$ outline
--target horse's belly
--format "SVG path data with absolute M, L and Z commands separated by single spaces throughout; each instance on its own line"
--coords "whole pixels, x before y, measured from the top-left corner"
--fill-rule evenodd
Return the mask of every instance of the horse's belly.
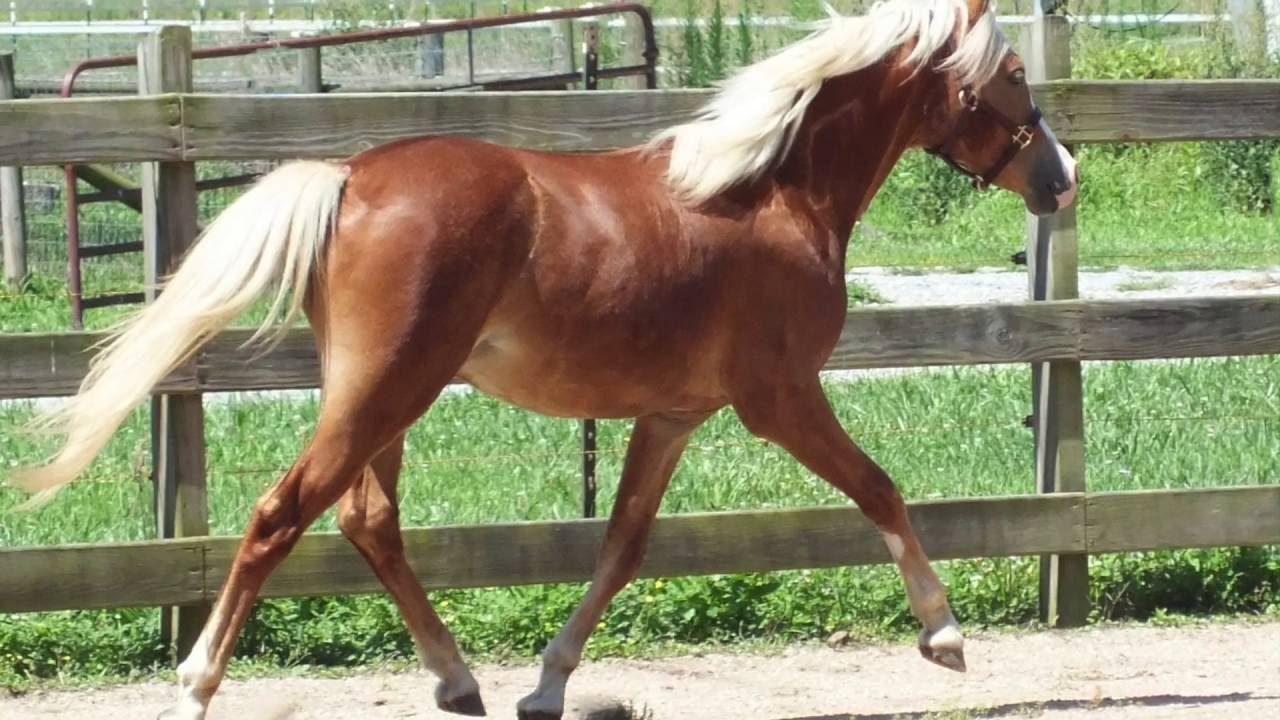
M 567 394 L 549 391 L 545 381 L 539 381 L 535 374 L 521 372 L 508 363 L 487 359 L 480 362 L 469 361 L 459 372 L 459 376 L 480 391 L 522 408 L 548 416 L 567 417 L 585 417 L 580 400 Z
M 627 418 L 656 413 L 713 410 L 725 404 L 717 389 L 689 374 L 677 379 L 635 358 L 628 358 L 625 350 L 607 357 L 573 347 L 537 348 L 521 343 L 517 336 L 495 334 L 481 339 L 458 374 L 477 389 L 522 408 L 548 416 L 584 418 Z

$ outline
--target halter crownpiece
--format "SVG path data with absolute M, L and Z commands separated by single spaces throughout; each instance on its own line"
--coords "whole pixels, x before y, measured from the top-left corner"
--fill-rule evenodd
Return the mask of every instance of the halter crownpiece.
M 979 191 L 987 189 L 1007 167 L 1021 150 L 1029 146 L 1035 137 L 1034 129 L 1043 116 L 1038 107 L 1033 106 L 1028 118 L 1020 124 L 1012 120 L 1001 111 L 980 98 L 969 85 L 959 91 L 959 99 L 964 111 L 946 139 L 939 145 L 925 149 L 928 153 L 939 157 L 955 170 L 972 179 L 975 187 Z M 978 173 L 962 165 L 951 156 L 949 148 L 955 137 L 959 135 L 968 118 L 980 111 L 990 116 L 1011 133 L 1010 142 L 997 160 L 986 172 Z

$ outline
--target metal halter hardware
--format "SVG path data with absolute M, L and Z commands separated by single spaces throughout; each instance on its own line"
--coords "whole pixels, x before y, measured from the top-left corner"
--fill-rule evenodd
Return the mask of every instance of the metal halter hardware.
M 1014 159 L 1019 151 L 1028 147 L 1035 137 L 1034 128 L 1041 120 L 1042 114 L 1038 107 L 1034 107 L 1024 123 L 1016 123 L 999 110 L 980 98 L 970 86 L 960 89 L 959 99 L 964 110 L 948 137 L 938 146 L 927 148 L 926 152 L 939 157 L 958 172 L 971 178 L 977 190 L 984 190 L 990 186 Z M 948 149 L 955 137 L 959 135 L 971 115 L 980 111 L 989 116 L 1011 133 L 1010 142 L 996 162 L 986 172 L 978 173 L 962 165 L 952 158 Z

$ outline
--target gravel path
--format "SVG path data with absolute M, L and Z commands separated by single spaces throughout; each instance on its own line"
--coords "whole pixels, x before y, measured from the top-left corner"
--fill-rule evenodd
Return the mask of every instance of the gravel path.
M 1227 623 L 1168 628 L 1145 626 L 978 636 L 968 642 L 969 673 L 960 675 L 926 664 L 908 644 L 849 648 L 795 647 L 773 657 L 714 655 L 653 660 L 614 660 L 584 664 L 569 684 L 571 702 L 589 706 L 593 698 L 614 697 L 651 710 L 653 720 L 887 720 L 891 718 L 1067 718 L 1187 720 L 1195 719 L 1272 720 L 1280 717 L 1280 622 L 1243 624 Z M 431 680 L 422 673 L 368 674 L 340 679 L 296 678 L 226 682 L 208 720 L 385 720 L 410 718 L 442 720 L 455 717 L 438 712 L 431 701 Z M 150 720 L 166 705 L 174 690 L 166 684 L 149 683 L 92 691 L 45 692 L 0 700 L 0 717 L 9 720 Z M 491 717 L 514 718 L 514 702 L 535 684 L 536 667 L 525 665 L 476 668 Z M 585 717 L 581 711 L 568 713 L 565 720 Z M 615 717 L 596 713 L 591 720 Z
M 1280 292 L 1280 272 L 1248 270 L 1156 272 L 1121 268 L 1115 271 L 1079 273 L 1080 297 L 1088 299 L 1251 295 Z M 1025 301 L 1028 297 L 1028 275 L 1024 272 L 999 269 L 981 269 L 971 273 L 899 274 L 887 269 L 865 268 L 849 273 L 848 277 L 873 288 L 890 303 L 902 305 L 975 304 Z

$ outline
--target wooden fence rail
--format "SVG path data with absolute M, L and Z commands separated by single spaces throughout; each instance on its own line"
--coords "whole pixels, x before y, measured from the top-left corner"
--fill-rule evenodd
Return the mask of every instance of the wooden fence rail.
M 827 370 L 1041 362 L 1058 360 L 1087 361 L 1203 357 L 1280 353 L 1280 296 L 1090 301 L 1070 300 L 1039 303 L 924 307 L 880 307 L 851 310 L 838 344 L 828 362 Z M 310 332 L 300 327 L 266 355 L 244 345 L 254 330 L 232 330 L 217 337 L 187 365 L 165 378 L 156 388 L 157 394 L 310 388 L 318 387 L 319 369 Z M 77 390 L 93 354 L 87 350 L 104 337 L 96 333 L 0 335 L 0 400 L 69 395 Z
M 1179 548 L 1280 543 L 1280 485 L 1221 489 L 1088 494 L 1078 493 L 918 502 L 910 504 L 910 514 L 927 552 L 936 560 L 1049 553 L 1107 553 Z M 0 613 L 201 603 L 210 601 L 220 587 L 239 542 L 239 537 L 205 537 L 140 543 L 0 549 Z M 838 507 L 680 515 L 659 518 L 641 576 L 656 577 L 861 565 L 890 561 L 882 539 L 872 524 L 854 507 Z M 407 556 L 427 588 L 461 588 L 588 580 L 606 521 L 583 520 L 406 529 Z M 264 588 L 265 597 L 372 593 L 382 589 L 366 563 L 340 534 L 314 532 L 305 536 Z
M 340 95 L 266 95 L 172 94 L 141 97 L 0 101 L 0 165 L 36 165 L 92 162 L 318 158 L 346 156 L 381 143 L 428 134 L 456 134 L 537 149 L 575 151 L 610 149 L 642 143 L 657 131 L 688 118 L 711 96 L 704 90 L 643 91 L 444 93 L 379 93 Z M 1280 136 L 1280 80 L 1198 81 L 1066 81 L 1040 83 L 1033 88 L 1050 125 L 1065 143 L 1148 142 L 1266 138 Z

